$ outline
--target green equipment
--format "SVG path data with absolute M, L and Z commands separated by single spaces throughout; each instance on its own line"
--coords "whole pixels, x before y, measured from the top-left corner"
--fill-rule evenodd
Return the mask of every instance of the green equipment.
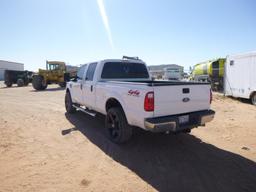
M 11 87 L 13 84 L 17 84 L 18 87 L 27 86 L 31 81 L 32 76 L 33 72 L 29 71 L 25 71 L 9 70 L 5 70 L 4 77 L 4 83 L 5 83 L 7 87 Z

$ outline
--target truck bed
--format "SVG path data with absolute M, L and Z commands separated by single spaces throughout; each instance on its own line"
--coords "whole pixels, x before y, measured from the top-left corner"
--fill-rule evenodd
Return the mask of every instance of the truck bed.
M 154 103 L 155 107 L 154 111 L 152 115 L 155 117 L 193 112 L 197 111 L 208 110 L 210 105 L 210 84 L 203 82 L 197 82 L 175 81 L 162 81 L 142 80 L 138 80 L 134 81 L 130 80 L 117 80 L 113 81 L 112 80 L 108 81 L 101 81 L 108 84 L 116 85 L 116 89 L 120 88 L 124 88 L 128 90 L 139 90 L 140 93 L 142 90 L 146 90 L 154 92 Z
M 189 81 L 191 82 L 181 81 L 162 81 L 146 80 L 137 80 L 133 81 L 129 80 L 102 80 L 99 82 L 107 82 L 116 83 L 131 84 L 136 84 L 141 85 L 141 84 L 149 86 L 161 86 L 178 85 L 208 85 L 211 83 L 203 82 L 195 82 Z

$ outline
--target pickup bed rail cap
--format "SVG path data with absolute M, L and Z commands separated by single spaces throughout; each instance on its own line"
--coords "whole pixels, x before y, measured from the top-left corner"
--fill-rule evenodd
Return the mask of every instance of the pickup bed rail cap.
M 102 79 L 98 82 L 108 82 L 112 83 L 127 84 L 135 84 L 139 85 L 156 86 L 161 86 L 178 85 L 208 85 L 211 83 L 201 82 L 194 82 L 172 81 L 151 81 L 137 80 L 132 81 L 130 80 L 120 80 L 108 79 L 110 80 L 104 79 Z

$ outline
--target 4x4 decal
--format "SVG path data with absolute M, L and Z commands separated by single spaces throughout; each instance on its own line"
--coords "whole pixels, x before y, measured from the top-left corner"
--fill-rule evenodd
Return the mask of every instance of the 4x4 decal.
M 137 90 L 129 90 L 128 93 L 129 96 L 139 96 L 140 94 L 141 93 Z

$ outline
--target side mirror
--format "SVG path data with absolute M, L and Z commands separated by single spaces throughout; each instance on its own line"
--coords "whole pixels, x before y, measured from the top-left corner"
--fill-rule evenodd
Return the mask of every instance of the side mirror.
M 74 76 L 71 80 L 71 81 L 76 82 L 77 82 L 77 79 L 79 79 L 78 76 Z

